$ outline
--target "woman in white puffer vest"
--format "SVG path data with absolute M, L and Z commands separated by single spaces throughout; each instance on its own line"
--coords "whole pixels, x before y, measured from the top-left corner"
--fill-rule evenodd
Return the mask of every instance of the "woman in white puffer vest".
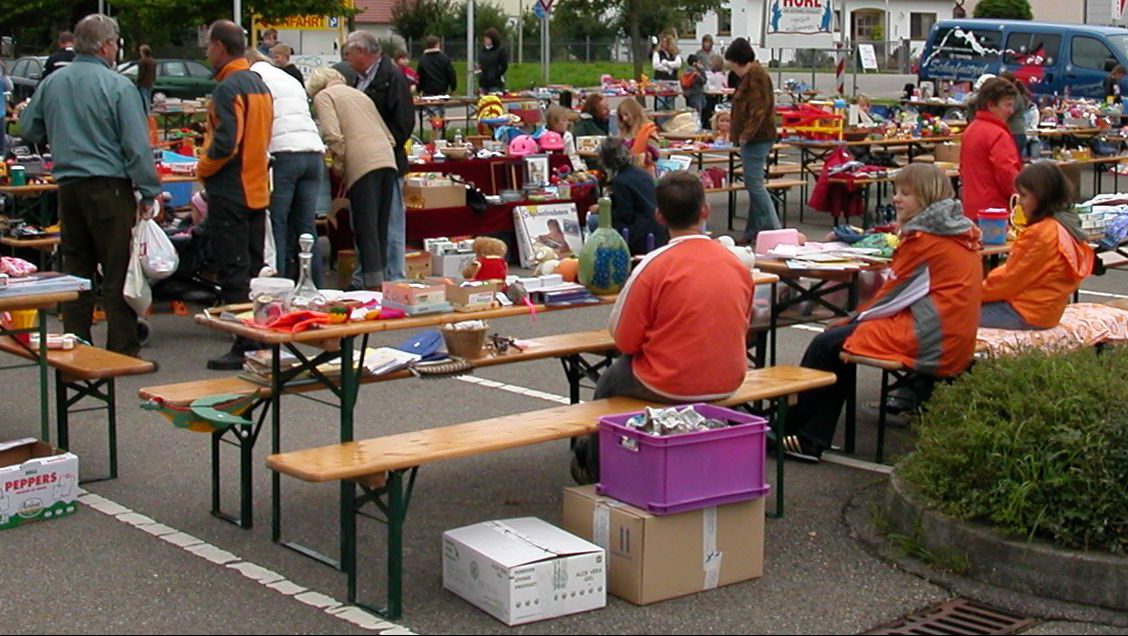
M 252 70 L 262 78 L 272 94 L 274 115 L 271 140 L 269 148 L 272 158 L 272 189 L 270 205 L 270 216 L 276 249 L 276 268 L 279 274 L 294 279 L 298 276 L 297 256 L 298 250 L 297 239 L 304 232 L 317 237 L 315 221 L 317 199 L 325 173 L 324 155 L 325 147 L 310 111 L 309 101 L 304 88 L 295 78 L 273 64 L 269 58 L 254 49 L 248 49 L 246 55 Z M 315 285 L 322 286 L 322 268 L 320 260 L 316 257 L 313 261 L 313 274 Z

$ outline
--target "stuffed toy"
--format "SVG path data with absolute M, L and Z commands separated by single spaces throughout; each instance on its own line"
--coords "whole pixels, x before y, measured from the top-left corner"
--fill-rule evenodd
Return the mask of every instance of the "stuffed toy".
M 533 260 L 534 276 L 540 276 L 555 273 L 558 265 L 560 261 L 556 251 L 550 247 L 539 243 L 534 245 Z
M 508 249 L 506 243 L 499 239 L 491 237 L 477 237 L 473 242 L 473 250 L 476 257 L 462 272 L 463 277 L 468 280 L 505 280 L 508 273 L 508 267 L 506 257 Z
M 739 260 L 749 268 L 749 270 L 754 270 L 755 264 L 755 254 L 751 246 L 737 246 L 732 238 L 728 236 L 722 236 L 717 239 L 719 243 L 727 248 Z

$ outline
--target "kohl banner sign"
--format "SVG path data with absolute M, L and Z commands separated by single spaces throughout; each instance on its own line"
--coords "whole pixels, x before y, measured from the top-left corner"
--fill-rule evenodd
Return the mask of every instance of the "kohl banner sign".
M 766 4 L 765 29 L 765 46 L 775 48 L 800 48 L 829 47 L 833 46 L 834 11 L 834 0 L 770 0 Z

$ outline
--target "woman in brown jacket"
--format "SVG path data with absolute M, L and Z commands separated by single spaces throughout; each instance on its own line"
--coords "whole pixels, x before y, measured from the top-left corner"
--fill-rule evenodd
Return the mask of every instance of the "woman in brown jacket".
M 334 171 L 342 175 L 349 201 L 364 286 L 370 289 L 380 289 L 384 277 L 391 197 L 397 176 L 397 167 L 394 151 L 394 138 L 369 97 L 364 93 L 347 85 L 340 73 L 332 69 L 317 69 L 307 84 L 307 92 L 313 99 L 316 119 Z
M 730 139 L 734 144 L 740 144 L 744 184 L 750 196 L 748 222 L 743 234 L 742 243 L 754 243 L 760 231 L 782 228 L 773 203 L 764 186 L 764 181 L 767 158 L 777 137 L 774 114 L 774 94 L 770 76 L 755 60 L 755 53 L 746 38 L 736 38 L 726 50 L 725 57 L 735 74 L 741 78 L 733 97 Z

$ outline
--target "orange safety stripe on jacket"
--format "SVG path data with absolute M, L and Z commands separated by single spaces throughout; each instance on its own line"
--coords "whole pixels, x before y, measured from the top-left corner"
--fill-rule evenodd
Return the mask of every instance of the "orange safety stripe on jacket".
M 1050 328 L 1058 325 L 1070 297 L 1091 272 L 1093 263 L 1093 251 L 1087 244 L 1075 240 L 1066 228 L 1049 216 L 1026 228 L 1019 236 L 1004 265 L 992 271 L 983 284 L 983 302 L 1007 301 L 1029 324 L 1043 328 Z
M 208 131 L 205 138 L 204 152 L 198 161 L 197 172 L 205 184 L 208 196 L 228 199 L 252 209 L 263 209 L 269 206 L 270 194 L 268 175 L 269 151 L 273 121 L 273 104 L 269 89 L 259 76 L 251 71 L 245 58 L 236 58 L 222 67 L 215 76 L 219 83 L 213 93 L 208 112 Z
M 970 365 L 974 353 L 979 316 L 982 274 L 978 229 L 956 236 L 942 236 L 919 232 L 906 235 L 894 254 L 892 268 L 895 278 L 885 283 L 871 304 L 877 304 L 904 287 L 915 276 L 928 276 L 929 294 L 895 315 L 864 321 L 845 342 L 844 350 L 856 355 L 896 361 L 921 373 L 942 377 L 956 376 Z

